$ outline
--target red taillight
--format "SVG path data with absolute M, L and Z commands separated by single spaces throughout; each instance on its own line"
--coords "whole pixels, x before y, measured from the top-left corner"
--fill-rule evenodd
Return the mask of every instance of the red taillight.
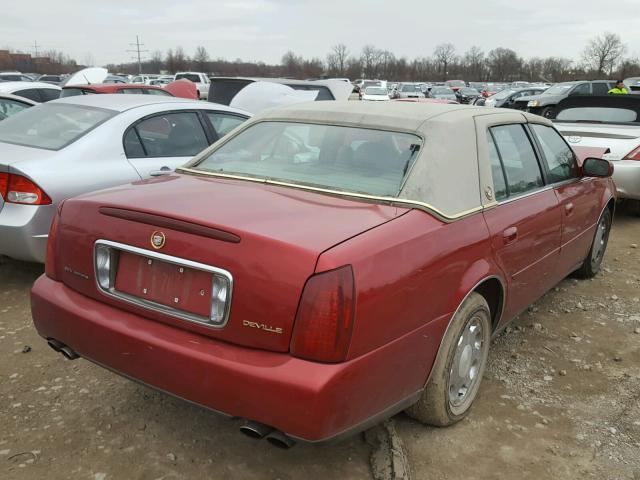
M 350 344 L 354 318 L 354 280 L 351 266 L 345 266 L 338 269 L 312 276 L 307 282 L 303 291 L 295 322 L 290 349 L 292 355 L 310 360 L 324 362 L 337 362 L 344 361 L 347 355 Z
M 7 173 L 0 173 L 0 195 L 5 201 L 7 197 L 7 190 L 9 182 L 9 174 Z
M 623 159 L 628 160 L 636 160 L 640 161 L 640 145 L 623 157 Z
M 29 179 L 21 175 L 4 173 L 0 173 L 0 192 L 5 202 L 10 203 L 32 205 L 48 205 L 52 203 L 50 198 L 39 186 Z
M 45 274 L 50 278 L 57 281 L 56 268 L 56 247 L 57 237 L 62 207 L 64 202 L 61 202 L 58 207 L 52 221 L 48 235 L 46 252 L 45 265 Z

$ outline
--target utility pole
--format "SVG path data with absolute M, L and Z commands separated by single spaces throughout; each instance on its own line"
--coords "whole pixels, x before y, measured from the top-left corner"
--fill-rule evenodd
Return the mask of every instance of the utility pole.
M 142 63 L 141 53 L 145 53 L 149 51 L 147 50 L 141 50 L 141 48 L 139 48 L 145 46 L 139 42 L 139 37 L 140 36 L 136 35 L 136 41 L 135 43 L 131 43 L 128 45 L 135 47 L 135 50 L 127 50 L 127 52 L 133 53 L 137 54 L 138 70 L 138 74 L 142 74 Z M 133 59 L 136 60 L 135 56 Z
M 33 45 L 34 51 L 34 56 L 36 57 L 40 56 L 38 54 L 38 47 L 37 41 L 34 41 L 34 47 Z

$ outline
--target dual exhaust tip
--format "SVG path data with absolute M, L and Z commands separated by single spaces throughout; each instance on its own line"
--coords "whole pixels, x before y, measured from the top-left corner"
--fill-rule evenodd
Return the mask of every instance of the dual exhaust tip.
M 288 449 L 295 445 L 296 442 L 285 434 L 267 425 L 257 422 L 245 419 L 240 427 L 240 432 L 254 439 L 260 439 L 265 438 L 272 445 L 278 448 L 284 449 Z
M 277 448 L 288 449 L 295 445 L 296 442 L 285 434 L 269 426 L 256 421 L 244 420 L 240 427 L 240 431 L 251 438 L 258 439 L 266 438 L 269 443 Z M 72 360 L 80 358 L 80 355 L 68 346 L 54 339 L 47 339 L 48 345 L 55 351 L 64 355 L 67 359 Z

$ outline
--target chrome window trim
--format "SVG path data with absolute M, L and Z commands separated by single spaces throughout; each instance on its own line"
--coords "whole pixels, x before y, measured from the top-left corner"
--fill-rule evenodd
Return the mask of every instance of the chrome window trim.
M 94 277 L 98 290 L 106 296 L 152 311 L 214 329 L 224 328 L 228 324 L 233 293 L 233 276 L 229 271 L 213 266 L 128 245 L 103 239 L 99 239 L 94 242 L 93 257 Z M 98 246 L 105 246 L 113 250 L 118 250 L 161 261 L 172 264 L 202 271 L 212 274 L 212 286 L 214 276 L 226 278 L 229 287 L 223 319 L 220 323 L 212 324 L 209 317 L 204 317 L 173 308 L 162 304 L 119 292 L 112 286 L 106 290 L 99 284 L 97 273 L 97 258 L 96 254 Z M 112 275 L 112 282 L 116 281 Z
M 557 186 L 553 184 L 549 184 L 540 188 L 526 192 L 516 196 L 507 197 L 506 199 L 497 202 L 496 206 L 504 205 L 509 203 L 547 191 L 552 190 Z

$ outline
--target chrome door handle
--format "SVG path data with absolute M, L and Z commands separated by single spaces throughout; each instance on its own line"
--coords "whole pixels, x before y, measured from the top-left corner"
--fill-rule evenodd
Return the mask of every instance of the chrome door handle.
M 150 172 L 150 176 L 155 177 L 160 176 L 167 175 L 172 173 L 172 171 L 169 167 L 165 166 L 164 166 L 159 170 Z
M 565 205 L 565 211 L 567 215 L 569 215 L 573 213 L 574 207 L 573 203 L 569 203 Z
M 518 235 L 518 231 L 517 227 L 513 226 L 508 228 L 503 231 L 503 240 L 505 245 L 512 243 L 517 240 Z

